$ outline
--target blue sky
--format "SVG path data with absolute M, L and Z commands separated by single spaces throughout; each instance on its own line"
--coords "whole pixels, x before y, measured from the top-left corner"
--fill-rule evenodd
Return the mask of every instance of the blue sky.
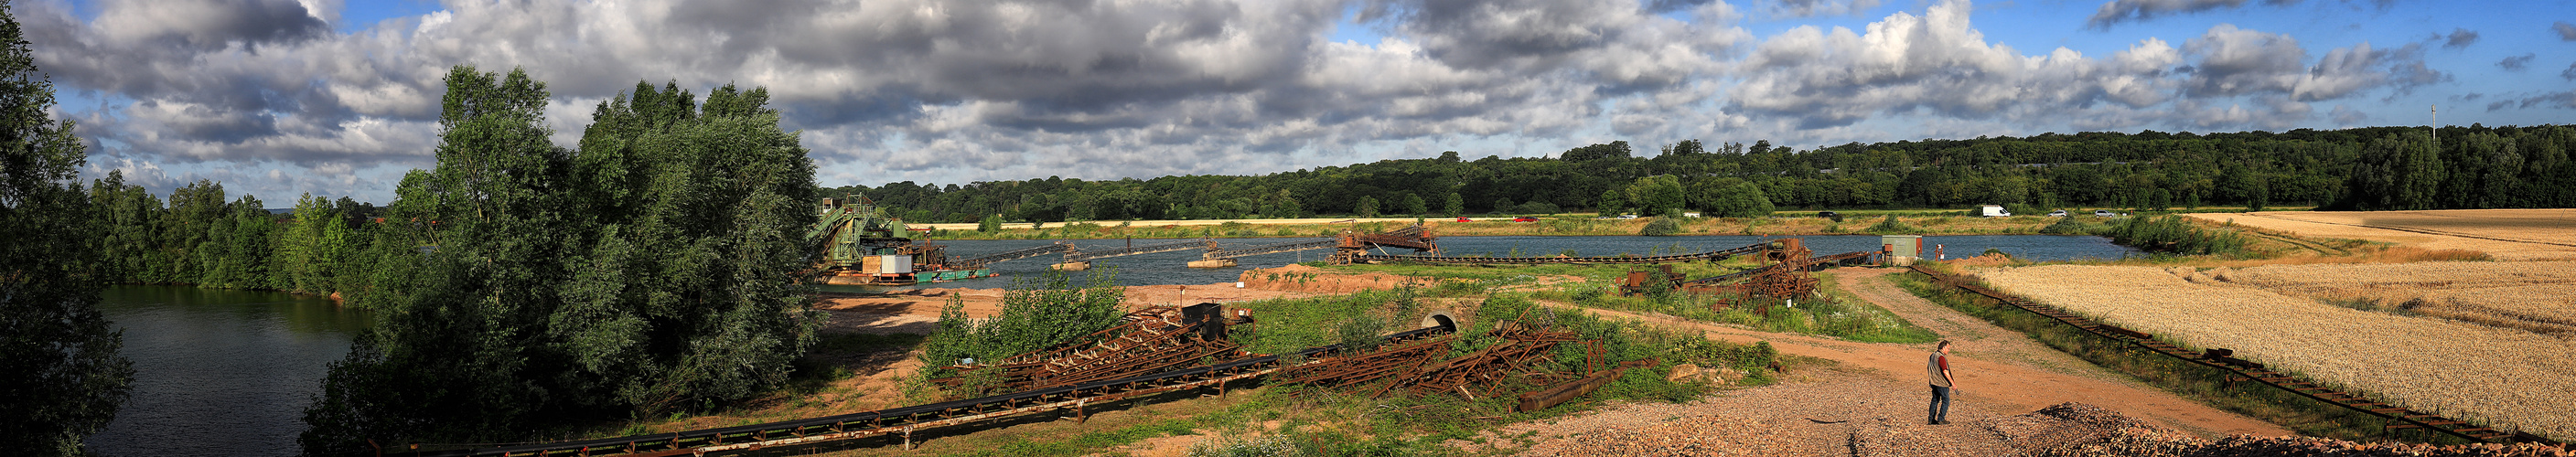
M 595 105 L 642 81 L 674 83 L 698 93 L 728 82 L 769 87 L 788 127 L 801 130 L 824 185 L 1264 173 L 1457 151 L 1467 156 L 1542 156 L 1585 144 L 1627 139 L 1643 150 L 1685 139 L 1810 147 L 1843 143 L 2088 131 L 2227 131 L 2427 124 L 2434 104 L 2444 125 L 2568 123 L 2576 94 L 2576 6 L 2568 2 L 2429 2 L 2394 0 L 2115 0 L 1982 2 L 1894 0 L 1143 0 L 1084 2 L 961 0 L 831 0 L 562 2 L 258 0 L 34 0 L 11 6 L 63 96 L 57 115 L 77 121 L 92 153 L 89 177 L 117 170 L 159 193 L 204 178 L 283 207 L 300 192 L 386 202 L 404 170 L 430 166 L 440 74 L 453 65 L 526 70 L 553 90 L 548 119 L 569 148 Z

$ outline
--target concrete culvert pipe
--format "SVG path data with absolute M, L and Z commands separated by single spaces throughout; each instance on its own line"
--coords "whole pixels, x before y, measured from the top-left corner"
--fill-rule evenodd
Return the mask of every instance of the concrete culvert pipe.
M 1458 325 L 1458 321 L 1447 312 L 1443 311 L 1429 313 L 1420 320 L 1419 327 L 1423 328 L 1440 327 L 1446 328 L 1452 332 L 1459 331 L 1461 327 Z

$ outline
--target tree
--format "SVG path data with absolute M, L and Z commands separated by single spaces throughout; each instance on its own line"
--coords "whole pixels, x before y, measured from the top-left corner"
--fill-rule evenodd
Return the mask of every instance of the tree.
M 1704 210 L 1704 215 L 1712 217 L 1768 217 L 1775 208 L 1760 187 L 1750 182 L 1732 179 L 1704 180 L 1699 183 L 1695 204 Z
M 1363 196 L 1358 201 L 1354 209 L 1355 213 L 1360 217 L 1374 217 L 1378 216 L 1380 208 L 1379 201 L 1373 197 L 1367 196 Z
M 1418 194 L 1407 192 L 1400 201 L 1399 206 L 1401 213 L 1406 214 L 1421 215 L 1429 212 L 1427 202 Z
M 1617 216 L 1626 210 L 1629 204 L 1626 200 L 1626 193 L 1621 189 L 1608 189 L 1595 199 L 1595 206 L 1600 216 L 1605 217 Z
M 363 450 L 366 442 L 523 440 L 536 424 L 710 408 L 783 385 L 791 360 L 809 348 L 821 319 L 807 305 L 800 273 L 808 247 L 801 233 L 814 222 L 812 166 L 795 135 L 779 129 L 765 89 L 717 88 L 702 105 L 675 86 L 656 91 L 648 85 L 600 104 L 577 152 L 552 145 L 543 117 L 545 86 L 515 70 L 505 76 L 458 66 L 447 75 L 436 168 L 407 175 L 392 213 L 397 219 L 436 222 L 408 226 L 396 239 L 425 250 L 389 250 L 359 301 L 378 311 L 378 323 L 326 377 L 323 395 L 305 413 L 310 429 L 299 439 L 310 454 Z
M 1676 176 L 1669 175 L 1660 175 L 1638 179 L 1623 189 L 1623 200 L 1640 214 L 1647 215 L 1660 215 L 1685 206 L 1684 188 Z
M 1464 205 L 1464 198 L 1458 193 L 1452 192 L 1447 194 L 1443 201 L 1442 207 L 1445 215 L 1453 217 L 1460 216 L 1466 212 Z
M 102 287 L 98 228 L 92 225 L 91 200 L 75 179 L 87 155 L 71 121 L 55 121 L 48 112 L 54 102 L 52 85 L 38 70 L 22 29 L 5 8 L 0 8 L 0 133 L 0 202 L 0 272 L 0 412 L 0 448 L 38 455 L 83 455 L 82 440 L 108 423 L 131 391 L 132 363 L 120 355 L 122 333 L 111 328 L 98 308 Z

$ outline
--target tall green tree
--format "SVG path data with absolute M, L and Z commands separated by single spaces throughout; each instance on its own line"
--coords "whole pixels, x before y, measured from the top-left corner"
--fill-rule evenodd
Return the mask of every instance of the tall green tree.
M 1715 217 L 1767 217 L 1776 209 L 1761 188 L 1753 183 L 1734 179 L 1718 179 L 1698 182 L 1693 204 L 1701 208 L 1706 216 Z
M 801 234 L 812 223 L 813 169 L 795 134 L 780 130 L 764 89 L 716 88 L 702 104 L 685 90 L 645 86 L 599 105 L 577 151 L 554 146 L 543 119 L 545 86 L 516 70 L 504 76 L 459 66 L 448 74 L 437 168 L 407 175 L 391 214 L 406 223 L 379 241 L 377 268 L 357 302 L 377 310 L 378 323 L 326 377 L 323 396 L 305 412 L 310 429 L 300 439 L 309 453 L 362 450 L 367 442 L 524 440 L 538 425 L 715 407 L 783 385 L 792 359 L 807 350 L 820 323 L 799 275 L 810 246 Z
M 1360 198 L 1355 206 L 1354 211 L 1360 217 L 1375 217 L 1379 215 L 1380 205 L 1379 201 L 1373 197 L 1364 196 Z
M 0 301 L 0 448 L 33 455 L 83 455 L 82 439 L 106 425 L 129 394 L 133 372 L 130 362 L 119 354 L 122 333 L 112 329 L 97 307 L 101 297 L 100 228 L 93 225 L 92 202 L 75 178 L 87 155 L 71 121 L 55 121 L 48 111 L 54 102 L 52 85 L 38 70 L 19 22 L 0 4 L 0 240 Z

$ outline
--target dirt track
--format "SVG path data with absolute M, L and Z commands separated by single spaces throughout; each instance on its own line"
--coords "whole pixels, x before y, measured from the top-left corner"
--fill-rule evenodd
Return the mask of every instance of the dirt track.
M 2065 402 L 2091 403 L 2146 422 L 2213 437 L 2239 433 L 2270 436 L 2291 434 L 2279 426 L 2224 411 L 2167 393 L 2049 348 L 2021 334 L 1929 302 L 1895 287 L 1884 276 L 1897 270 L 1847 268 L 1835 271 L 1842 287 L 1954 342 L 1954 374 L 1960 382 L 1958 403 L 1980 405 L 1959 418 L 2018 414 Z M 1840 361 L 1848 371 L 1882 378 L 1865 382 L 1873 385 L 1891 379 L 1903 385 L 1921 384 L 1929 344 L 1860 343 L 1829 338 L 1771 333 L 1672 318 L 1596 309 L 1584 309 L 1594 314 L 1642 320 L 1651 324 L 1698 331 L 1710 338 L 1740 343 L 1768 341 L 1782 353 Z M 1836 383 L 1831 378 L 1813 382 Z

